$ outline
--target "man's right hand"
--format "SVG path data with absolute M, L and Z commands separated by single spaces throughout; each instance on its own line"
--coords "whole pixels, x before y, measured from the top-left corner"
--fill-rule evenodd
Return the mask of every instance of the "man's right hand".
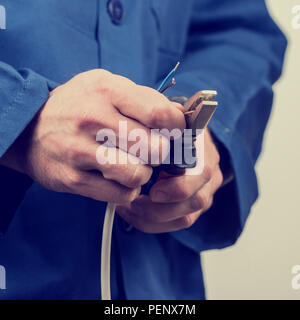
M 101 165 L 96 159 L 96 154 L 99 143 L 95 142 L 98 130 L 106 128 L 111 129 L 118 135 L 119 121 L 127 121 L 128 131 L 135 129 L 142 129 L 146 131 L 150 140 L 150 128 L 184 129 L 185 123 L 181 105 L 170 101 L 160 93 L 148 87 L 140 86 L 124 77 L 118 76 L 104 70 L 98 69 L 79 74 L 51 92 L 48 100 L 37 116 L 19 138 L 0 160 L 0 164 L 25 173 L 44 187 L 56 191 L 77 194 L 101 201 L 124 203 L 133 201 L 140 194 L 140 187 L 148 181 L 152 172 L 151 166 L 140 162 L 139 164 L 109 164 Z M 117 148 L 118 153 L 126 152 Z

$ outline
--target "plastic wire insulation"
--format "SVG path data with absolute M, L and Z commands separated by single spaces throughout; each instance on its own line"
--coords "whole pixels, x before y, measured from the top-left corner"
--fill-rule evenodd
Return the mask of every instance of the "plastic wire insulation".
M 172 78 L 178 67 L 180 63 L 179 61 L 174 68 L 174 70 L 173 68 L 170 72 L 162 82 L 160 86 L 158 87 L 157 91 L 159 91 L 160 92 L 171 78 Z
M 111 246 L 112 233 L 116 204 L 114 203 L 108 203 L 106 209 L 103 228 L 102 239 L 101 262 L 101 294 L 102 300 L 111 300 L 110 275 Z

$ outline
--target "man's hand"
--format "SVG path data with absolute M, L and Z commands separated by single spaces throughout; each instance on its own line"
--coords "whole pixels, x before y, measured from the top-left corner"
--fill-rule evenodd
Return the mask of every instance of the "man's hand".
M 101 129 L 112 129 L 118 137 L 119 121 L 127 121 L 128 132 L 134 129 L 143 129 L 151 137 L 149 128 L 175 128 L 184 129 L 185 123 L 181 105 L 170 101 L 165 97 L 153 89 L 137 85 L 124 77 L 114 75 L 107 71 L 98 69 L 83 73 L 76 76 L 68 82 L 52 91 L 49 99 L 35 119 L 17 141 L 0 160 L 0 164 L 22 172 L 28 175 L 43 186 L 54 191 L 72 193 L 103 201 L 126 203 L 135 199 L 140 194 L 140 187 L 148 181 L 152 172 L 151 166 L 142 163 L 136 164 L 100 164 L 96 159 L 96 153 L 99 145 L 96 141 L 97 132 Z M 131 157 L 126 152 L 116 147 L 117 154 Z M 135 142 L 128 141 L 128 147 Z
M 193 225 L 202 213 L 209 209 L 213 202 L 213 196 L 222 183 L 223 177 L 219 165 L 219 155 L 208 129 L 204 131 L 204 169 L 200 175 L 186 175 L 161 179 L 151 188 L 150 196 L 141 196 L 131 203 L 131 205 L 118 206 L 117 211 L 121 217 L 122 217 L 130 224 L 141 231 L 148 233 L 159 233 L 176 231 L 187 228 Z M 202 165 L 199 161 L 197 165 Z

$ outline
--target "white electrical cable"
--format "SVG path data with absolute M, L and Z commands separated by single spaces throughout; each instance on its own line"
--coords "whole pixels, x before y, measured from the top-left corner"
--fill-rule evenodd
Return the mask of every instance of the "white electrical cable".
M 111 294 L 110 279 L 111 281 L 110 273 L 111 247 L 112 233 L 116 204 L 114 203 L 107 203 L 104 221 L 102 236 L 101 260 L 101 294 L 102 300 L 111 300 Z
M 110 271 L 111 247 L 112 233 L 114 218 L 116 208 L 116 204 L 111 202 L 107 204 L 104 221 L 102 236 L 101 261 L 101 296 L 102 300 L 111 300 L 111 293 L 110 280 L 111 282 Z M 178 67 L 180 62 L 178 62 L 175 67 L 167 76 L 163 81 L 157 90 L 159 91 L 164 88 L 167 82 L 173 75 Z

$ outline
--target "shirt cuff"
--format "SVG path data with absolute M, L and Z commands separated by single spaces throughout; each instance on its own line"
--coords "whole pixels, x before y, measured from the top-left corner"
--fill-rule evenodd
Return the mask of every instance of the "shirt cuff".
M 22 81 L 16 79 L 10 74 L 11 79 L 5 82 L 3 92 L 0 96 L 1 107 L 0 120 L 0 158 L 4 154 L 34 117 L 47 100 L 49 96 L 50 85 L 46 79 L 30 70 L 23 70 L 23 76 Z
M 4 65 L 0 70 L 0 157 L 2 157 L 23 131 L 35 116 L 48 99 L 50 90 L 55 87 L 54 83 L 28 69 L 17 71 L 8 65 Z M 25 175 L 0 165 L 0 199 L 1 203 L 0 220 L 0 235 L 5 233 L 16 212 L 24 197 L 25 193 L 32 183 L 31 179 Z

